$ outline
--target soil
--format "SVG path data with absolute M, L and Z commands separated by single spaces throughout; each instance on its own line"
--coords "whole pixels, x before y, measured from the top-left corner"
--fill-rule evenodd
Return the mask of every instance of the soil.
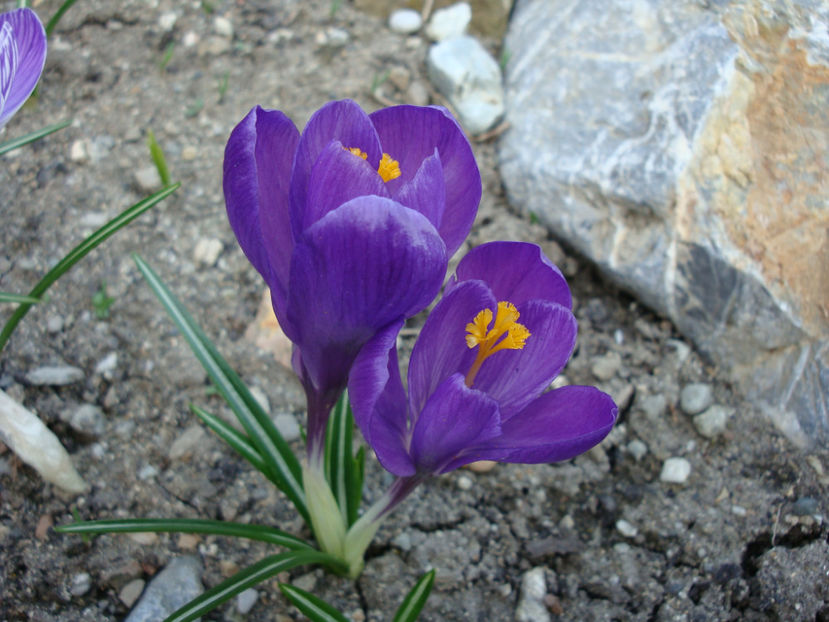
M 353 98 L 368 110 L 430 92 L 423 65 L 428 44 L 420 37 L 395 34 L 382 21 L 337 1 L 231 0 L 87 0 L 70 8 L 52 38 L 38 100 L 20 111 L 7 127 L 3 141 L 71 117 L 72 126 L 0 159 L 0 291 L 24 292 L 83 237 L 152 190 L 142 170 L 152 165 L 144 137 L 152 129 L 182 189 L 95 251 L 50 290 L 49 301 L 27 315 L 0 359 L 0 386 L 42 418 L 63 442 L 92 491 L 74 498 L 52 487 L 0 445 L 0 620 L 120 620 L 131 601 L 126 585 L 150 578 L 174 556 L 196 553 L 204 564 L 203 584 L 209 587 L 268 553 L 266 546 L 217 537 L 104 535 L 87 541 L 48 529 L 74 520 L 116 517 L 198 517 L 267 523 L 307 536 L 283 497 L 190 415 L 189 403 L 229 415 L 134 265 L 130 253 L 139 252 L 184 302 L 245 381 L 266 396 L 271 412 L 303 418 L 303 394 L 292 373 L 244 337 L 262 297 L 263 283 L 239 250 L 224 214 L 220 172 L 224 145 L 231 128 L 256 104 L 284 110 L 301 128 L 313 111 L 330 99 Z M 521 585 L 529 570 L 539 567 L 545 579 L 541 607 L 552 620 L 829 620 L 829 532 L 826 525 L 829 451 L 801 454 L 735 393 L 668 322 L 600 279 L 591 266 L 506 203 L 497 166 L 497 138 L 474 143 L 485 190 L 470 245 L 500 238 L 538 242 L 563 269 L 572 285 L 580 327 L 579 348 L 565 372 L 567 382 L 600 385 L 620 402 L 620 422 L 602 446 L 569 463 L 557 465 L 499 465 L 485 473 L 462 469 L 422 485 L 384 524 L 369 551 L 365 571 L 356 583 L 304 568 L 282 577 L 323 597 L 355 620 L 389 620 L 406 591 L 430 567 L 438 578 L 421 620 L 527 620 Z M 680 390 L 690 383 L 706 383 L 731 414 L 725 430 L 707 439 L 679 405 Z M 259 585 L 256 605 L 243 616 L 233 599 L 204 620 L 303 620 L 270 581 Z M 30 386 L 24 378 L 33 368 L 69 364 L 85 370 L 85 380 L 63 387 Z M 66 423 L 67 415 L 86 403 L 101 408 L 102 430 L 82 432 Z M 692 471 L 682 484 L 660 480 L 664 461 L 673 457 L 687 459 Z M 389 476 L 370 458 L 365 499 L 371 502 L 389 482 Z M 113 301 L 107 318 L 98 318 L 91 300 L 104 282 Z M 45 0 L 34 7 L 45 21 L 62 2 Z M 418 316 L 405 331 L 410 340 L 424 319 Z M 498 41 L 483 41 L 498 58 Z

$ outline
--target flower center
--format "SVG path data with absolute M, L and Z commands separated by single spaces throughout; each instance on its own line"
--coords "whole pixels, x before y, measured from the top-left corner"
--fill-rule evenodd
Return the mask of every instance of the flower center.
M 500 301 L 497 306 L 497 311 L 493 326 L 489 328 L 493 315 L 491 310 L 487 308 L 480 311 L 474 318 L 472 322 L 466 325 L 466 343 L 470 349 L 478 347 L 477 356 L 465 379 L 466 386 L 471 387 L 483 361 L 496 352 L 507 349 L 523 349 L 527 339 L 531 334 L 525 326 L 516 321 L 521 316 L 514 305 L 505 301 Z
M 399 162 L 393 159 L 390 155 L 383 153 L 377 172 L 385 183 L 401 176 L 401 171 L 399 167 Z M 363 159 L 367 159 L 367 153 L 356 147 L 342 147 L 354 155 Z

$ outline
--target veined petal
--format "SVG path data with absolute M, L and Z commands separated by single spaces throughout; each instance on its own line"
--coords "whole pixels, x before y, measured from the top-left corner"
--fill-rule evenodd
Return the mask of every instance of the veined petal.
M 433 155 L 436 148 L 442 165 L 446 194 L 446 204 L 439 231 L 446 244 L 450 256 L 458 249 L 468 234 L 476 214 L 482 191 L 480 174 L 471 147 L 460 126 L 444 108 L 401 105 L 378 110 L 370 116 L 381 142 L 383 150 L 399 162 L 401 175 L 398 179 L 387 182 L 393 195 L 407 182 L 414 178 L 423 160 Z
M 326 214 L 351 199 L 365 195 L 390 196 L 382 179 L 366 160 L 356 156 L 346 150 L 341 142 L 333 140 L 320 154 L 313 166 L 309 181 L 306 205 L 300 210 L 296 204 L 292 206 L 292 219 L 303 231 Z
M 484 444 L 499 436 L 501 432 L 500 420 L 497 403 L 484 393 L 465 387 L 463 374 L 454 374 L 439 385 L 437 389 L 429 398 L 414 427 L 411 446 L 411 454 L 418 472 L 444 473 L 446 466 L 468 447 Z
M 507 421 L 544 391 L 565 366 L 575 346 L 577 331 L 577 322 L 570 310 L 560 305 L 538 300 L 534 300 L 518 306 L 520 321 L 530 332 L 523 349 L 503 350 L 495 353 L 484 361 L 472 387 L 484 391 L 499 403 L 502 419 Z
M 378 136 L 367 114 L 353 100 L 343 100 L 327 103 L 313 114 L 302 133 L 294 159 L 290 194 L 294 212 L 304 209 L 307 203 L 308 187 L 312 170 L 319 156 L 332 140 L 339 140 L 346 148 L 358 148 L 367 154 L 367 161 L 376 172 L 382 155 Z M 292 223 L 294 238 L 298 239 L 302 232 L 299 223 Z
M 415 314 L 427 306 L 440 289 L 447 264 L 445 246 L 432 225 L 421 215 L 389 199 L 373 196 L 365 196 L 351 200 L 328 214 L 308 228 L 296 245 L 291 266 L 288 311 L 289 320 L 297 329 L 297 339 L 310 380 L 320 390 L 338 383 L 345 384 L 348 369 L 362 346 L 378 331 L 392 322 Z
M 440 232 L 442 218 L 445 210 L 446 198 L 446 191 L 443 176 L 443 169 L 436 149 L 434 154 L 424 160 L 414 177 L 402 185 L 393 197 L 398 202 L 424 215 L 433 225 Z
M 449 291 L 456 283 L 474 279 L 485 280 L 498 300 L 508 300 L 517 306 L 529 300 L 540 299 L 557 303 L 572 310 L 572 297 L 566 281 L 559 269 L 548 259 L 537 245 L 523 242 L 498 241 L 484 244 L 470 250 L 461 260 L 454 275 L 446 286 Z
M 380 331 L 359 352 L 350 371 L 348 389 L 355 420 L 368 444 L 373 448 L 381 464 L 390 472 L 401 477 L 413 476 L 416 470 L 408 453 L 406 436 L 407 432 L 406 399 L 398 365 L 396 345 L 397 336 L 403 325 L 403 319 Z
M 429 315 L 415 344 L 410 360 L 408 372 L 408 383 L 410 410 L 415 416 L 423 410 L 430 395 L 436 391 L 438 385 L 455 373 L 466 374 L 476 357 L 476 352 L 468 347 L 466 341 L 466 325 L 484 308 L 496 310 L 497 302 L 486 285 L 480 281 L 466 281 L 441 299 Z
M 47 48 L 46 35 L 42 24 L 34 11 L 27 7 L 0 14 L 0 127 L 4 126 L 9 119 L 25 102 L 34 89 L 41 75 L 45 61 Z
M 456 468 L 470 462 L 485 459 L 506 462 L 529 463 L 547 463 L 568 460 L 590 449 L 607 436 L 616 421 L 618 409 L 610 396 L 591 386 L 566 386 L 543 394 L 510 420 L 502 423 L 501 436 L 471 448 L 445 470 Z
M 288 193 L 293 154 L 299 139 L 299 133 L 291 121 L 280 111 L 263 109 L 257 106 L 234 128 L 226 145 L 223 168 L 223 185 L 229 221 L 244 253 L 270 286 L 275 309 L 280 323 L 286 323 L 285 311 L 290 262 L 293 243 L 290 230 Z

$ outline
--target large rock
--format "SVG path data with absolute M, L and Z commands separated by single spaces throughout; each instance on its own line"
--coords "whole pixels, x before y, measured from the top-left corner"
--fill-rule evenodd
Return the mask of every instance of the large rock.
M 505 45 L 513 53 L 507 69 L 507 118 L 512 128 L 501 140 L 500 155 L 503 177 L 511 203 L 535 214 L 562 239 L 596 262 L 611 278 L 666 315 L 800 446 L 829 440 L 829 113 L 829 6 L 818 0 L 637 0 L 526 0 L 517 4 Z

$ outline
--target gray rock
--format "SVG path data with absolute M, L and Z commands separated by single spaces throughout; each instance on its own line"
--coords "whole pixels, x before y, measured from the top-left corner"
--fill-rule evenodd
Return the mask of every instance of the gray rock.
M 389 26 L 392 31 L 403 34 L 410 34 L 418 31 L 422 25 L 422 19 L 420 13 L 411 9 L 400 9 L 392 12 L 389 18 Z
M 70 594 L 75 597 L 80 597 L 87 593 L 91 587 L 91 577 L 89 573 L 85 572 L 81 572 L 72 577 L 69 589 Z
M 84 404 L 67 412 L 61 412 L 61 418 L 65 421 L 76 431 L 91 438 L 96 439 L 100 437 L 104 434 L 106 427 L 106 419 L 102 410 L 97 406 L 93 404 Z
M 619 370 L 622 363 L 620 355 L 616 351 L 611 351 L 595 359 L 591 367 L 591 371 L 596 378 L 603 381 L 609 380 L 615 376 Z
M 521 584 L 521 595 L 515 613 L 515 617 L 518 622 L 547 622 L 551 619 L 544 602 L 547 590 L 544 568 L 536 567 L 523 574 Z
M 504 98 L 500 69 L 497 63 L 476 39 L 466 36 L 462 36 L 449 39 L 436 44 L 430 48 L 427 59 L 427 71 L 429 78 L 435 86 L 450 102 L 456 111 L 462 126 L 471 134 L 481 133 L 491 128 L 504 114 Z
M 824 169 L 829 133 L 822 132 L 815 143 L 809 128 L 829 126 L 829 90 L 814 88 L 803 71 L 786 83 L 776 68 L 793 66 L 807 57 L 821 76 L 829 69 L 829 10 L 815 10 L 815 2 L 778 0 L 699 2 L 695 0 L 653 0 L 638 11 L 627 1 L 530 0 L 517 4 L 505 43 L 512 56 L 507 68 L 508 131 L 501 142 L 499 156 L 509 200 L 533 215 L 598 265 L 609 277 L 670 318 L 704 355 L 714 361 L 793 441 L 804 446 L 829 440 L 829 319 L 829 286 L 829 275 L 828 212 L 824 209 L 829 178 L 796 163 L 814 160 Z M 790 127 L 781 134 L 778 111 L 784 110 Z
M 157 169 L 155 166 L 148 166 L 135 170 L 133 177 L 134 184 L 139 191 L 143 193 L 151 193 L 157 190 L 161 187 L 161 179 Z
M 779 547 L 772 548 L 760 558 L 757 576 L 764 597 L 759 606 L 767 612 L 775 614 L 774 618 L 782 620 L 818 620 L 829 599 L 829 544 L 822 538 L 807 545 L 795 548 Z
M 295 416 L 289 413 L 279 413 L 273 419 L 273 423 L 284 439 L 289 442 L 296 440 L 300 438 L 300 428 Z
M 718 437 L 726 430 L 728 419 L 733 415 L 733 409 L 720 405 L 714 405 L 692 419 L 695 427 L 701 436 L 711 439 Z
M 689 415 L 695 415 L 701 412 L 710 406 L 713 402 L 713 393 L 712 388 L 709 384 L 703 383 L 692 383 L 684 386 L 680 393 L 680 407 L 683 412 Z
M 186 429 L 171 445 L 169 449 L 168 455 L 171 460 L 181 459 L 189 456 L 205 443 L 208 435 L 200 424 L 193 424 Z
M 29 384 L 39 386 L 63 386 L 76 383 L 84 379 L 84 371 L 74 366 L 62 365 L 60 366 L 46 366 L 37 368 L 27 373 L 25 378 Z
M 447 39 L 464 35 L 471 20 L 472 14 L 470 5 L 464 1 L 435 11 L 430 19 L 425 31 L 427 36 L 434 41 L 443 41 Z
M 144 592 L 139 602 L 126 618 L 124 622 L 156 622 L 163 619 L 182 606 L 203 592 L 201 577 L 203 570 L 200 559 L 196 556 L 183 556 L 172 559 L 162 571 L 154 577 Z
M 798 516 L 808 516 L 817 514 L 819 510 L 819 505 L 817 499 L 806 496 L 798 499 L 792 506 L 792 513 Z
M 628 443 L 627 448 L 628 452 L 633 456 L 635 460 L 639 461 L 647 455 L 648 449 L 647 445 L 639 439 L 634 439 Z
M 96 364 L 95 373 L 110 377 L 113 371 L 117 368 L 118 358 L 117 352 L 112 352 L 108 354 Z
M 257 600 L 259 595 L 257 591 L 251 587 L 236 595 L 236 608 L 240 614 L 244 615 L 250 612 Z
M 669 483 L 682 484 L 686 483 L 691 471 L 691 465 L 689 461 L 684 458 L 678 457 L 673 457 L 666 460 L 664 463 L 659 477 L 662 482 Z

